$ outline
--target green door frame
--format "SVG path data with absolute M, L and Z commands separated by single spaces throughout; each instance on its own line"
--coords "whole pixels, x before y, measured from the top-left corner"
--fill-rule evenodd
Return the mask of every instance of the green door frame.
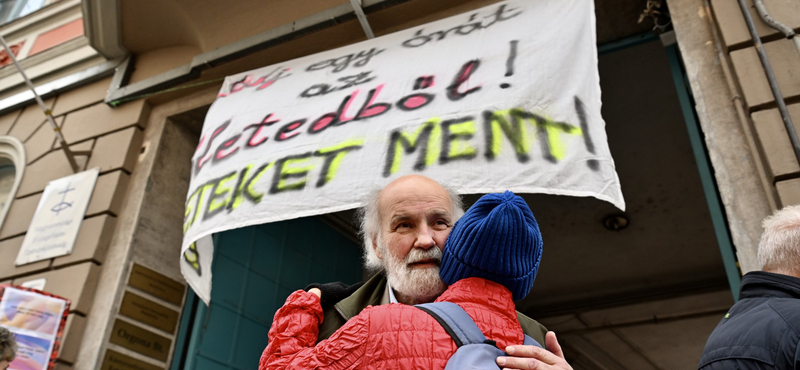
M 175 348 L 171 362 L 170 370 L 191 369 L 196 356 L 189 356 L 189 354 L 195 353 L 199 343 L 201 331 L 193 330 L 195 328 L 200 328 L 204 323 L 207 318 L 208 307 L 190 288 L 188 290 L 181 316 L 179 328 L 179 333 L 176 339 Z M 219 239 L 217 234 L 213 234 L 212 239 L 214 245 L 218 245 Z
M 192 353 L 197 341 L 194 337 L 191 322 L 192 319 L 196 319 L 192 313 L 197 311 L 199 298 L 190 287 L 188 290 L 181 316 L 181 320 L 179 326 L 179 332 L 177 337 L 170 370 L 180 370 L 180 365 L 185 362 L 188 353 Z
M 735 256 L 735 248 L 732 243 L 726 215 L 721 200 L 716 182 L 713 173 L 713 169 L 694 108 L 690 88 L 686 81 L 686 77 L 677 44 L 673 44 L 665 47 L 667 52 L 674 82 L 689 135 L 691 145 L 694 155 L 711 218 L 730 288 L 733 295 L 734 302 L 738 301 L 741 280 L 741 276 Z

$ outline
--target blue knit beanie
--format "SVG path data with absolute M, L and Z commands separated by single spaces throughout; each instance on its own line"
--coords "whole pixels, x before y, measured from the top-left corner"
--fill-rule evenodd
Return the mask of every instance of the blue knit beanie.
M 532 288 L 541 258 L 543 242 L 539 228 L 532 212 L 523 199 L 510 191 L 488 194 L 480 198 L 456 223 L 446 241 L 439 275 L 448 286 L 463 278 L 478 277 L 493 281 L 503 285 L 511 291 L 515 301 L 524 298 Z

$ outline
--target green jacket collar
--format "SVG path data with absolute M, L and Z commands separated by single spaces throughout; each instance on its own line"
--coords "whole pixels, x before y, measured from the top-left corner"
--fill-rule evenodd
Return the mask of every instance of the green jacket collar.
M 376 274 L 368 280 L 358 289 L 348 297 L 334 304 L 337 311 L 346 321 L 357 315 L 366 307 L 372 305 L 379 305 L 386 287 L 387 280 L 384 273 L 381 272 Z

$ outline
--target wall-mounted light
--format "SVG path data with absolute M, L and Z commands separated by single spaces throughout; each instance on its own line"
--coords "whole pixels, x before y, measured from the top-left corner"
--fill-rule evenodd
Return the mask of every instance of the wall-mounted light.
M 629 220 L 625 214 L 615 214 L 607 217 L 603 220 L 603 224 L 606 229 L 614 231 L 620 231 L 626 228 L 629 224 Z

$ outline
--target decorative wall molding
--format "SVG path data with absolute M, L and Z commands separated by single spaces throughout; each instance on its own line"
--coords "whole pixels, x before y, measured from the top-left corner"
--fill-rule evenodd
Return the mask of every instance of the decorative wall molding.
M 2 226 L 9 209 L 14 199 L 23 177 L 26 164 L 26 155 L 24 145 L 19 139 L 9 136 L 0 136 L 0 158 L 7 158 L 15 165 L 15 178 L 9 196 L 9 200 L 0 209 L 0 227 Z

